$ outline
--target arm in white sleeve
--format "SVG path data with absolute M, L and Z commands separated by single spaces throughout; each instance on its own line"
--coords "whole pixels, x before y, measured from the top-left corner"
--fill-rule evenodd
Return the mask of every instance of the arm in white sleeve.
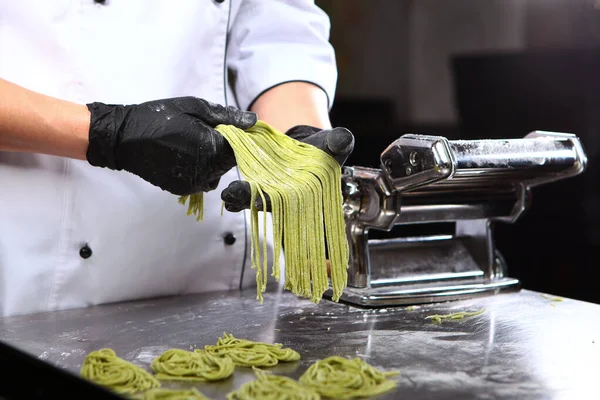
M 330 20 L 328 16 L 310 0 L 243 0 L 231 28 L 227 56 L 228 67 L 234 78 L 232 84 L 238 105 L 243 110 L 249 109 L 257 98 L 266 91 L 284 83 L 293 82 L 308 82 L 320 87 L 327 95 L 329 109 L 332 105 L 337 81 L 337 71 L 334 51 L 329 41 Z

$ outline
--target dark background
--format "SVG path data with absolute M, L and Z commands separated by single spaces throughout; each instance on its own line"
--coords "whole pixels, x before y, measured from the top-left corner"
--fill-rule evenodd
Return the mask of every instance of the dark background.
M 598 159 L 600 123 L 600 1 L 578 0 L 316 0 L 332 19 L 331 41 L 336 49 L 339 72 L 338 91 L 331 116 L 334 125 L 348 127 L 356 135 L 356 149 L 347 164 L 378 167 L 379 153 L 390 143 L 404 133 L 424 133 L 445 136 L 452 139 L 499 138 L 519 138 L 534 130 L 545 130 L 575 133 L 582 139 L 588 158 L 588 170 L 578 177 L 534 189 L 532 208 L 515 225 L 497 225 L 496 243 L 508 262 L 508 274 L 521 280 L 525 288 L 600 303 L 600 290 L 595 289 L 599 274 L 596 259 L 600 241 Z

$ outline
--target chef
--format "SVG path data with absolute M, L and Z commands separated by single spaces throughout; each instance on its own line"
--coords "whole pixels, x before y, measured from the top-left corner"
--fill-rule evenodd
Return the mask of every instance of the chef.
M 329 21 L 326 15 L 310 0 L 94 0 L 38 2 L 34 0 L 0 1 L 0 314 L 4 316 L 72 308 L 151 297 L 222 290 L 234 290 L 255 284 L 249 261 L 249 237 L 246 211 L 220 214 L 222 197 L 230 211 L 248 208 L 248 185 L 241 181 L 231 147 L 214 128 L 217 124 L 231 124 L 246 130 L 259 118 L 300 140 L 319 146 L 343 163 L 355 144 L 351 133 L 342 128 L 332 128 L 327 115 L 334 96 L 337 74 L 333 49 L 328 42 Z M 196 222 L 177 201 L 178 195 L 205 192 L 204 221 Z

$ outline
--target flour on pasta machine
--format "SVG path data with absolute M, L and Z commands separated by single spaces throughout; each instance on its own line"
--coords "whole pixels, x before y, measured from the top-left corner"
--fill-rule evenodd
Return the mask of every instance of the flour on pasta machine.
M 438 136 L 407 134 L 394 141 L 381 155 L 381 169 L 345 166 L 343 176 L 344 208 L 350 251 L 348 286 L 342 297 L 342 301 L 364 306 L 388 306 L 437 302 L 519 290 L 519 280 L 505 276 L 505 262 L 495 247 L 492 233 L 495 222 L 513 223 L 524 213 L 530 204 L 530 188 L 577 175 L 586 169 L 587 159 L 579 139 L 571 134 L 537 131 L 521 139 L 452 141 Z M 394 228 L 420 227 L 427 226 L 451 226 L 449 231 L 382 239 L 369 239 L 369 231 L 390 231 Z

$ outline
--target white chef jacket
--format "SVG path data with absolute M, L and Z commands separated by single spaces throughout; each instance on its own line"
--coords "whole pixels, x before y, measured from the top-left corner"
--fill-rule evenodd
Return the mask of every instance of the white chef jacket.
M 329 43 L 329 18 L 309 0 L 109 0 L 99 3 L 92 0 L 0 0 L 0 77 L 37 92 L 78 103 L 101 102 L 112 104 L 129 104 L 164 98 L 191 95 L 245 109 L 264 91 L 286 81 L 307 81 L 317 84 L 333 99 L 337 76 L 333 51 Z M 86 162 L 44 155 L 0 152 L 0 315 L 10 315 L 81 307 L 98 304 L 167 295 L 234 289 L 255 284 L 254 271 L 250 269 L 247 213 L 221 213 L 220 193 L 231 181 L 239 179 L 237 168 L 224 175 L 217 190 L 205 195 L 205 218 L 200 223 L 188 215 L 176 197 L 129 173 L 93 167 Z

